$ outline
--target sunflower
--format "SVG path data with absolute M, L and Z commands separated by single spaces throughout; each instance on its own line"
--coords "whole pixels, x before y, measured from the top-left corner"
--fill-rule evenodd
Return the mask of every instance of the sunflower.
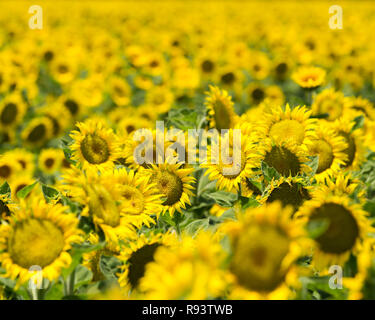
M 67 110 L 72 118 L 79 118 L 87 111 L 87 107 L 79 102 L 79 100 L 78 96 L 74 95 L 70 92 L 68 94 L 64 94 L 60 96 L 58 100 L 57 99 L 56 104 L 60 104 L 61 106 Z
M 272 203 L 276 201 L 280 201 L 283 207 L 292 206 L 294 212 L 298 211 L 298 210 L 305 201 L 311 199 L 311 195 L 310 195 L 312 187 L 307 185 L 301 177 L 282 177 L 276 181 L 272 181 L 265 191 L 264 195 L 260 202 L 261 204 L 268 203 Z
M 32 175 L 34 171 L 35 167 L 34 154 L 27 150 L 22 148 L 15 148 L 4 153 L 4 156 L 11 162 L 16 161 L 14 162 L 18 162 L 21 165 L 22 173 L 26 175 L 28 174 Z
M 189 197 L 193 195 L 192 191 L 194 188 L 192 184 L 195 182 L 195 178 L 191 175 L 195 168 L 181 168 L 182 164 L 181 163 L 175 164 L 166 163 L 156 165 L 152 165 L 150 169 L 143 170 L 142 174 L 146 175 L 151 177 L 151 182 L 156 185 L 156 188 L 159 194 L 162 194 L 163 198 L 162 207 L 162 212 L 164 213 L 168 211 L 171 216 L 174 216 L 175 211 L 182 212 L 182 208 L 186 210 L 186 204 L 190 205 L 190 201 Z
M 258 105 L 263 101 L 265 100 L 266 96 L 266 88 L 263 84 L 259 83 L 251 82 L 253 83 L 250 83 L 246 90 L 247 92 L 248 97 L 248 101 L 250 105 Z
M 145 75 L 140 74 L 136 74 L 134 78 L 134 85 L 139 89 L 145 90 L 146 91 L 150 90 L 153 86 L 154 85 L 152 79 L 152 77 Z
M 249 59 L 250 61 L 251 52 L 249 48 L 247 43 L 243 40 L 235 40 L 228 43 L 228 48 L 226 53 L 227 55 L 227 61 L 230 61 L 236 68 L 245 69 L 248 64 Z
M 124 138 L 123 141 L 125 141 L 123 148 L 123 152 L 126 163 L 129 167 L 135 170 L 142 168 L 150 168 L 153 163 L 157 163 L 161 161 L 162 158 L 165 154 L 165 150 L 169 147 L 170 142 L 166 140 L 167 129 L 164 130 L 164 136 L 160 129 L 155 129 L 151 130 L 146 128 L 143 128 L 138 130 L 139 137 L 142 137 L 141 141 L 137 141 L 134 130 L 130 135 L 120 129 L 119 134 Z M 151 162 L 146 162 L 150 159 L 144 159 L 146 161 L 140 164 L 143 159 L 141 157 L 146 157 L 148 148 L 151 147 L 151 143 L 149 146 L 146 142 L 146 139 L 151 140 L 152 137 L 152 146 L 153 152 Z M 141 152 L 137 154 L 138 147 L 142 145 L 142 143 L 146 143 L 145 144 Z
M 264 107 L 266 106 L 263 103 L 258 106 L 254 107 L 253 107 L 244 113 L 239 117 L 237 122 L 235 126 L 235 129 L 240 129 L 241 131 L 241 135 L 244 135 L 248 137 L 254 141 L 256 141 L 256 137 L 257 135 L 258 129 L 261 125 L 264 114 L 266 111 Z
M 17 193 L 25 187 L 31 185 L 35 182 L 35 179 L 31 176 L 18 173 L 9 183 L 11 190 L 11 197 L 14 202 L 21 200 L 19 199 L 18 198 Z M 27 196 L 28 199 L 31 195 L 41 194 L 40 189 L 36 187 L 32 189 L 32 190 Z
M 8 155 L 2 155 L 4 156 L 0 156 L 0 182 L 1 184 L 6 181 L 8 182 L 12 181 L 13 178 L 22 171 L 22 168 L 19 162 L 14 162 L 14 160 Z
M 327 226 L 323 232 L 314 239 L 313 265 L 319 270 L 332 265 L 343 265 L 348 259 L 351 253 L 357 254 L 361 248 L 363 241 L 369 233 L 374 231 L 369 220 L 366 212 L 362 210 L 361 205 L 353 203 L 348 196 L 343 195 L 339 196 L 329 193 L 321 194 L 319 192 L 312 196 L 311 200 L 305 202 L 295 217 L 306 221 L 307 226 L 318 223 L 326 223 Z
M 372 241 L 365 241 L 361 250 L 357 256 L 357 273 L 352 277 L 343 277 L 343 286 L 349 289 L 349 293 L 348 300 L 359 300 L 368 298 L 364 295 L 367 285 L 372 289 L 373 284 L 371 284 L 371 270 L 374 266 L 373 258 L 374 256 L 374 249 Z
M 77 72 L 77 65 L 76 58 L 72 57 L 64 57 L 60 56 L 52 60 L 49 67 L 52 75 L 60 84 L 67 84 L 73 81 L 76 76 Z
M 91 108 L 98 106 L 103 102 L 103 93 L 105 85 L 103 78 L 100 76 L 93 75 L 83 79 L 79 79 L 73 82 L 71 86 L 70 95 L 76 98 L 79 105 Z
M 3 132 L 9 129 L 14 127 L 21 122 L 27 110 L 27 106 L 22 97 L 21 93 L 13 93 L 6 96 L 0 103 L 0 127 Z
M 249 64 L 247 69 L 248 69 L 250 74 L 254 79 L 258 80 L 262 80 L 266 78 L 269 75 L 270 71 L 270 61 L 266 54 L 260 51 L 253 51 L 255 52 L 251 52 L 250 58 L 248 61 Z
M 343 138 L 346 144 L 346 148 L 342 151 L 346 156 L 345 162 L 341 167 L 348 171 L 351 170 L 358 170 L 365 159 L 366 150 L 364 143 L 363 130 L 360 128 L 354 129 L 355 121 L 352 121 L 350 115 L 348 115 L 334 121 L 330 126 L 335 132 L 338 136 Z
M 369 120 L 371 121 L 375 121 L 375 111 L 371 101 L 368 100 L 361 97 L 346 97 L 345 100 L 345 107 L 344 105 L 345 110 L 351 110 L 363 115 L 364 116 Z
M 65 194 L 73 200 L 83 205 L 82 216 L 91 217 L 93 222 L 97 228 L 102 230 L 108 243 L 112 246 L 117 244 L 119 240 L 128 238 L 135 231 L 129 218 L 123 216 L 121 212 L 121 193 L 119 185 L 114 184 L 114 175 L 113 170 L 106 170 L 99 172 L 93 168 L 89 168 L 83 172 L 75 167 L 65 170 L 60 183 L 57 187 Z
M 272 62 L 272 71 L 271 71 L 273 75 L 276 80 L 282 81 L 287 79 L 293 66 L 293 60 L 285 56 L 277 56 Z
M 231 96 L 229 96 L 227 91 L 223 90 L 218 89 L 220 88 L 209 85 L 209 91 L 205 93 L 207 95 L 205 103 L 206 107 L 208 111 L 209 123 L 209 128 L 215 128 L 220 131 L 222 129 L 229 129 L 234 127 L 237 117 L 234 111 L 234 105 L 232 101 Z
M 137 107 L 136 112 L 136 114 L 141 118 L 150 122 L 154 122 L 158 119 L 158 115 L 155 111 L 153 107 L 149 105 L 144 105 Z
M 241 87 L 244 77 L 242 72 L 231 64 L 220 68 L 217 72 L 217 82 L 226 90 L 233 91 L 236 93 L 238 93 Z
M 146 56 L 147 62 L 142 68 L 145 73 L 150 75 L 153 76 L 160 76 L 164 73 L 165 67 L 165 61 L 163 56 L 162 53 L 158 52 L 153 52 L 149 54 Z
M 100 170 L 113 167 L 115 160 L 121 157 L 121 152 L 119 142 L 112 129 L 106 129 L 102 121 L 88 120 L 84 123 L 80 122 L 76 125 L 78 130 L 73 131 L 70 135 L 75 142 L 71 145 L 71 150 L 73 151 L 73 155 L 72 159 L 79 161 L 83 168 L 94 167 Z
M 83 255 L 83 260 L 82 265 L 88 268 L 93 274 L 92 282 L 104 280 L 105 276 L 102 272 L 100 266 L 100 260 L 102 256 L 113 256 L 117 257 L 120 253 L 121 248 L 119 244 L 110 243 L 106 243 L 104 247 L 97 250 L 94 250 Z M 88 236 L 86 241 L 90 244 L 95 245 L 99 244 L 99 237 L 97 233 L 91 232 Z M 134 232 L 134 238 L 136 235 Z
M 2 277 L 8 277 L 12 279 L 18 279 L 18 286 L 29 280 L 33 275 L 28 269 L 33 266 L 39 266 L 42 268 L 43 276 L 51 281 L 58 278 L 62 268 L 67 268 L 70 264 L 72 259 L 68 251 L 71 247 L 72 242 L 81 242 L 80 231 L 77 227 L 79 221 L 74 215 L 65 213 L 68 208 L 58 204 L 48 204 L 42 199 L 38 197 L 34 197 L 26 202 L 22 201 L 20 206 L 8 220 L 9 224 L 2 224 L 0 227 L 0 247 L 2 251 L 0 254 L 0 261 L 7 274 Z
M 150 216 L 154 215 L 158 218 L 162 210 L 162 203 L 161 199 L 162 195 L 158 194 L 157 185 L 150 182 L 150 177 L 137 173 L 132 170 L 128 171 L 123 168 L 114 171 L 113 182 L 117 187 L 121 195 L 120 201 L 121 201 L 120 209 L 122 214 L 129 219 L 129 222 L 137 227 L 141 227 L 145 223 L 149 228 L 150 224 L 155 222 Z
M 120 254 L 119 259 L 124 262 L 119 275 L 118 281 L 121 287 L 128 295 L 129 293 L 139 291 L 139 285 L 141 280 L 144 276 L 147 265 L 153 261 L 154 261 L 154 255 L 157 249 L 161 247 L 165 247 L 169 249 L 177 244 L 177 237 L 171 233 L 162 234 L 158 233 L 148 235 L 142 234 L 132 241 L 128 241 L 128 246 L 124 247 Z
M 213 79 L 213 78 L 216 73 L 218 68 L 217 58 L 215 55 L 209 54 L 207 51 L 207 53 L 199 55 L 195 58 L 195 64 L 197 68 L 200 72 L 202 76 L 202 78 L 207 79 Z
M 154 112 L 158 113 L 159 114 L 165 113 L 169 111 L 173 103 L 175 98 L 174 95 L 170 89 L 166 86 L 155 86 L 147 92 L 146 97 L 146 101 L 145 99 L 146 104 L 153 108 Z
M 135 131 L 140 129 L 147 128 L 152 128 L 153 124 L 154 126 L 155 124 L 136 114 L 134 114 L 130 116 L 128 114 L 125 118 L 125 116 L 121 119 L 117 125 L 117 130 L 118 132 L 123 131 L 127 133 L 125 134 L 130 134 Z
M 42 115 L 48 118 L 49 118 L 52 123 L 52 135 L 53 137 L 57 137 L 64 133 L 66 129 L 70 126 L 71 122 L 71 114 L 68 109 L 59 102 L 55 102 L 55 103 L 48 104 L 48 105 L 40 109 L 41 116 Z
M 113 101 L 119 106 L 124 106 L 129 104 L 131 100 L 131 89 L 128 83 L 123 79 L 117 77 L 113 77 L 110 79 L 109 86 L 109 92 Z
M 52 174 L 59 170 L 61 166 L 62 161 L 64 157 L 64 153 L 61 149 L 57 149 L 49 148 L 48 149 L 44 149 L 40 152 L 38 160 L 38 165 L 41 170 L 45 173 L 50 174 Z
M 365 202 L 365 189 L 363 183 L 360 179 L 354 177 L 353 174 L 346 172 L 341 172 L 330 175 L 325 178 L 324 183 L 319 184 L 317 188 L 314 191 L 315 197 L 319 197 L 323 198 L 327 194 L 331 193 L 337 196 L 348 196 L 352 198 L 355 194 L 356 201 L 361 202 L 361 203 Z
M 305 164 L 308 162 L 307 154 L 306 150 L 300 146 L 296 146 L 295 144 L 291 144 L 288 140 L 282 143 L 277 143 L 273 142 L 269 139 L 266 139 L 263 144 L 264 145 L 259 145 L 260 149 L 260 160 L 266 163 L 268 167 L 273 167 L 280 175 L 285 177 L 302 175 L 303 173 L 307 173 L 311 171 L 310 167 Z M 260 163 L 258 165 L 260 168 Z
M 240 148 L 233 145 L 233 131 L 231 130 L 225 135 L 219 137 L 219 148 L 212 148 L 212 144 L 208 149 L 208 158 L 205 163 L 201 164 L 201 168 L 206 168 L 205 175 L 208 175 L 210 180 L 217 180 L 217 188 L 230 192 L 235 190 L 238 191 L 241 183 L 244 179 L 253 177 L 252 171 L 256 166 L 258 161 L 254 145 L 246 135 L 241 136 L 241 143 Z M 240 159 L 234 155 L 235 151 L 240 157 Z M 224 151 L 224 149 L 229 147 L 229 149 Z
M 153 255 L 153 261 L 149 262 L 145 269 L 144 276 L 140 279 L 139 288 L 143 292 L 146 299 L 159 299 L 163 300 L 176 299 L 210 299 L 217 298 L 223 295 L 226 285 L 228 281 L 228 277 L 224 270 L 220 269 L 221 263 L 225 257 L 221 246 L 214 240 L 212 235 L 208 232 L 201 232 L 194 238 L 184 235 L 178 245 L 170 246 L 159 246 Z
M 266 97 L 265 98 L 262 102 L 270 105 L 283 105 L 285 101 L 285 96 L 282 90 L 279 86 L 275 85 L 271 85 L 271 86 L 266 87 L 265 92 Z
M 303 66 L 299 68 L 292 74 L 292 79 L 301 87 L 307 89 L 314 89 L 322 85 L 325 80 L 326 74 L 325 70 L 321 68 L 317 67 L 307 66 Z
M 314 178 L 319 182 L 323 181 L 327 176 L 336 174 L 345 163 L 347 159 L 347 155 L 345 153 L 346 148 L 348 146 L 344 138 L 340 136 L 332 129 L 323 122 L 320 122 L 315 130 L 316 137 L 308 142 L 308 150 L 309 154 L 315 156 L 319 156 L 318 162 L 318 166 Z
M 299 222 L 290 218 L 293 211 L 291 207 L 282 207 L 279 201 L 273 203 L 250 209 L 240 214 L 239 221 L 229 222 L 223 225 L 222 230 L 229 236 L 231 245 L 230 249 L 231 255 L 229 265 L 229 271 L 232 278 L 229 297 L 236 299 L 285 299 L 292 296 L 288 287 L 296 282 L 296 270 L 293 264 L 298 257 L 301 251 L 299 240 L 304 234 L 304 230 Z
M 305 144 L 313 138 L 314 138 L 315 120 L 309 118 L 312 112 L 307 110 L 307 108 L 298 106 L 292 109 L 290 108 L 289 104 L 286 104 L 284 111 L 282 107 L 276 107 L 272 109 L 270 113 L 265 113 L 262 122 L 257 130 L 259 132 L 260 140 L 267 136 L 277 143 L 281 143 L 287 140 L 294 144 L 298 145 Z
M 35 147 L 39 147 L 46 143 L 52 136 L 53 130 L 53 124 L 50 118 L 45 116 L 33 118 L 27 125 L 21 133 L 21 137 L 23 141 L 26 146 Z
M 317 95 L 312 105 L 312 113 L 314 116 L 325 117 L 326 120 L 331 121 L 339 118 L 343 114 L 343 110 L 345 105 L 345 98 L 343 93 L 332 89 L 326 89 Z
M 364 133 L 364 142 L 366 146 L 373 151 L 375 151 L 375 110 L 372 104 L 369 100 L 359 97 L 347 97 L 345 105 L 344 112 L 351 112 L 355 116 L 364 116 L 365 118 L 363 127 Z

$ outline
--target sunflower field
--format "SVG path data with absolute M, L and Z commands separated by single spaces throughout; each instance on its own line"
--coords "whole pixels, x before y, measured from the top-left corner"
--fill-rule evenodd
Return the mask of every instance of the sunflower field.
M 339 7 L 330 1 L 291 2 L 275 1 L 175 1 L 40 1 L 39 5 L 28 1 L 0 1 L 0 300 L 114 299 L 169 300 L 200 299 L 265 300 L 375 299 L 375 7 L 372 2 L 340 2 Z M 229 143 L 229 157 L 219 154 L 216 162 L 212 135 L 200 148 L 208 154 L 204 162 L 193 150 L 200 141 L 190 139 L 189 130 L 220 132 L 219 144 Z M 140 163 L 135 155 L 144 142 L 139 135 L 149 136 L 151 161 Z M 225 174 L 236 151 L 240 156 L 235 172 Z M 240 132 L 240 143 L 233 143 L 235 132 Z M 172 133 L 183 132 L 182 140 Z M 177 154 L 177 162 L 167 161 Z

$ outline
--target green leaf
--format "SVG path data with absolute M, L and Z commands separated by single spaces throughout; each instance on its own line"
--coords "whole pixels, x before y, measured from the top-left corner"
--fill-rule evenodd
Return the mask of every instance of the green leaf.
M 234 208 L 227 208 L 229 209 L 225 211 L 222 215 L 217 218 L 217 220 L 221 222 L 229 219 L 233 220 L 237 220 L 236 219 Z
M 0 284 L 2 284 L 2 285 L 13 289 L 15 287 L 16 283 L 16 281 L 8 278 L 4 278 L 0 277 Z
M 259 202 L 255 199 L 254 198 L 242 197 L 242 195 L 239 199 L 241 204 L 241 208 L 244 209 L 257 207 L 259 206 Z
M 261 169 L 265 179 L 269 182 L 273 180 L 277 180 L 280 179 L 280 175 L 275 168 L 268 166 L 268 164 L 266 162 L 262 161 L 261 165 Z
M 56 282 L 58 283 L 54 283 L 45 293 L 43 298 L 45 299 L 43 300 L 61 300 L 63 297 L 64 296 L 63 285 L 61 282 Z
M 97 250 L 104 248 L 105 244 L 105 242 L 99 242 L 101 243 L 93 244 L 86 243 L 78 244 L 72 244 L 72 247 L 74 252 L 85 253 L 91 252 Z
M 372 217 L 375 217 L 375 200 L 368 200 L 364 205 L 364 210 L 370 213 Z
M 27 196 L 33 189 L 38 182 L 39 181 L 35 181 L 33 184 L 26 186 L 19 191 L 17 192 L 17 196 L 19 199 L 23 199 L 27 197 Z
M 319 162 L 319 156 L 311 156 L 307 157 L 310 159 L 307 163 L 307 165 L 313 170 L 310 173 L 311 176 L 313 176 L 315 175 L 318 168 Z
M 308 232 L 309 236 L 310 237 L 314 239 L 318 238 L 321 235 L 328 229 L 329 225 L 329 221 L 326 219 L 317 219 L 309 222 L 306 227 Z
M 70 207 L 70 210 L 72 213 L 76 213 L 78 211 L 78 207 L 77 204 L 72 201 L 68 198 L 60 194 L 61 198 L 62 201 L 64 205 L 66 205 Z
M 330 289 L 329 284 L 330 276 L 325 276 L 323 277 L 317 277 L 309 278 L 309 281 L 305 281 L 305 284 L 308 290 L 312 291 L 313 293 L 314 298 L 324 299 L 328 299 L 345 300 L 347 297 L 348 290 L 344 288 L 340 290 L 341 289 Z
M 360 128 L 363 128 L 365 120 L 365 117 L 362 115 L 359 116 L 355 118 L 354 119 L 355 125 L 353 126 L 351 131 L 353 131 Z
M 99 264 L 101 272 L 105 275 L 106 278 L 116 278 L 116 274 L 117 274 L 119 270 L 119 266 L 121 265 L 121 261 L 115 257 L 111 256 L 101 255 Z
M 236 200 L 237 200 L 237 196 L 236 194 L 223 191 L 215 191 L 217 192 L 209 193 L 208 193 L 203 196 L 207 199 L 211 199 L 212 200 L 219 205 L 223 207 L 231 207 Z
M 2 194 L 2 195 L 10 193 L 11 191 L 9 184 L 6 181 L 1 185 L 0 190 L 0 194 Z
M 97 244 L 90 244 L 86 243 L 80 244 L 72 244 L 72 249 L 71 253 L 72 261 L 69 267 L 62 270 L 62 274 L 65 280 L 66 279 L 80 263 L 83 254 L 86 253 L 96 250 L 99 250 L 103 248 L 105 244 L 104 242 L 101 242 Z
M 208 176 L 202 173 L 201 178 L 200 176 L 199 182 L 197 188 L 197 196 L 199 197 L 203 194 L 207 192 L 213 191 L 215 190 L 216 182 L 217 181 L 213 181 L 209 180 Z
M 54 200 L 58 198 L 59 196 L 59 191 L 53 188 L 43 184 L 42 186 L 42 190 L 44 195 L 46 199 L 47 200 L 52 199 Z
M 246 179 L 247 184 L 251 184 L 252 185 L 254 189 L 251 189 L 254 191 L 258 190 L 260 194 L 260 196 L 263 192 L 263 188 L 262 183 L 254 180 L 248 179 Z M 255 195 L 257 195 L 256 193 Z
M 202 219 L 198 219 L 193 221 L 186 226 L 184 230 L 188 233 L 191 234 L 195 234 L 199 231 L 203 229 L 204 230 L 208 229 L 209 225 L 209 218 L 206 218 Z
M 75 289 L 76 289 L 83 285 L 90 283 L 93 277 L 93 273 L 87 268 L 81 265 L 78 265 L 75 271 Z

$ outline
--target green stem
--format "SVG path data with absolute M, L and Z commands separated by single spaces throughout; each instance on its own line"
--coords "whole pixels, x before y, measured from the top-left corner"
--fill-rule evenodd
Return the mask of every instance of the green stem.
M 32 300 L 38 300 L 38 288 L 37 290 L 36 286 L 32 286 L 31 290 Z
M 175 213 L 175 216 L 173 220 L 174 220 L 177 233 L 179 235 L 181 234 L 180 225 L 179 227 L 180 219 L 180 213 L 176 212 L 178 213 Z
M 307 106 L 311 107 L 312 105 L 312 103 L 313 99 L 312 99 L 314 91 L 313 89 L 307 89 L 306 92 L 306 102 Z
M 75 270 L 72 271 L 72 272 L 64 282 L 65 295 L 67 296 L 74 295 L 75 276 Z
M 74 269 L 71 274 L 70 276 L 69 289 L 70 289 L 69 291 L 69 295 L 73 295 L 74 294 L 75 278 L 75 269 Z

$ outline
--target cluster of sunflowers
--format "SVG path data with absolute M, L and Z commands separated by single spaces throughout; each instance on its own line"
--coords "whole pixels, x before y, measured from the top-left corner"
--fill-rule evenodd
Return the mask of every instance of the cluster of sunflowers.
M 210 2 L 203 4 L 192 2 L 139 3 L 123 2 L 43 3 L 43 30 L 33 30 L 28 27 L 28 2 L 2 3 L 0 23 L 0 297 L 5 299 L 375 299 L 374 219 L 375 213 L 375 42 L 371 41 L 375 23 L 375 8 L 367 3 L 343 5 L 344 30 L 331 30 L 328 25 L 329 3 Z M 237 173 L 223 174 L 227 161 L 214 153 L 209 139 L 206 148 L 208 156 L 204 163 L 170 162 L 139 164 L 134 155 L 141 143 L 134 135 L 144 129 L 152 130 L 154 159 L 159 152 L 155 138 L 161 134 L 166 148 L 176 146 L 176 137 L 168 136 L 167 129 L 181 129 L 228 130 L 219 141 L 228 140 L 232 155 L 235 147 L 230 139 L 237 128 L 241 130 L 241 159 Z M 156 128 L 156 121 L 164 121 L 165 132 Z

